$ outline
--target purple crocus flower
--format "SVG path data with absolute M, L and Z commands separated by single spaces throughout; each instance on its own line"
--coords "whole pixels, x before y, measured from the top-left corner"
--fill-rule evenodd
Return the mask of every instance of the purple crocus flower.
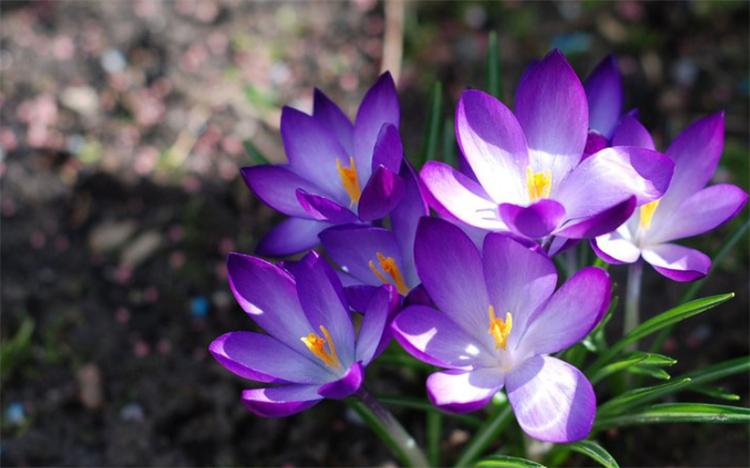
M 329 228 L 320 234 L 321 241 L 330 257 L 343 271 L 342 277 L 350 300 L 358 304 L 368 301 L 372 291 L 382 284 L 392 284 L 403 297 L 419 284 L 413 256 L 413 245 L 419 218 L 429 214 L 429 210 L 423 198 L 419 181 L 409 163 L 404 161 L 400 175 L 405 183 L 405 193 L 401 201 L 390 214 L 391 230 L 376 226 L 354 225 L 345 225 Z
M 313 116 L 289 107 L 283 109 L 281 119 L 281 135 L 289 162 L 282 165 L 260 165 L 241 169 L 243 178 L 252 191 L 267 204 L 290 217 L 268 233 L 258 246 L 258 252 L 264 255 L 281 256 L 303 251 L 318 244 L 318 233 L 334 224 L 369 222 L 384 217 L 398 202 L 403 194 L 403 183 L 398 175 L 403 155 L 398 128 L 400 116 L 398 98 L 392 76 L 386 71 L 367 92 L 359 108 L 353 125 L 339 107 L 319 90 L 315 90 Z
M 434 218 L 424 218 L 420 221 L 415 246 L 416 266 L 424 286 L 439 310 L 421 305 L 410 306 L 397 315 L 391 326 L 395 338 L 410 353 L 422 361 L 446 369 L 431 375 L 427 381 L 428 395 L 433 404 L 448 411 L 467 412 L 482 408 L 504 386 L 521 428 L 532 437 L 549 442 L 571 442 L 588 436 L 595 416 L 596 400 L 591 384 L 579 370 L 567 363 L 549 355 L 565 349 L 585 337 L 600 320 L 610 303 L 611 289 L 609 277 L 604 270 L 592 267 L 581 269 L 555 292 L 557 277 L 555 267 L 546 255 L 531 250 L 501 232 L 486 235 L 482 255 L 472 241 L 457 227 L 446 221 Z
M 382 339 L 389 315 L 397 303 L 398 296 L 392 286 L 382 286 L 373 296 L 367 307 L 359 332 L 355 333 L 348 304 L 345 299 L 340 281 L 333 270 L 315 252 L 311 252 L 299 262 L 287 264 L 286 270 L 259 258 L 233 253 L 228 258 L 228 275 L 231 289 L 238 303 L 267 334 L 245 331 L 230 332 L 213 341 L 209 349 L 218 362 L 230 371 L 246 379 L 279 385 L 245 390 L 241 399 L 250 411 L 260 416 L 273 417 L 287 416 L 309 408 L 324 398 L 344 398 L 358 390 L 363 380 L 363 369 L 387 343 Z
M 611 263 L 634 263 L 641 257 L 663 275 L 676 281 L 691 281 L 706 275 L 711 263 L 709 257 L 699 251 L 671 243 L 672 241 L 701 234 L 717 227 L 735 216 L 747 202 L 747 193 L 732 184 L 719 184 L 704 188 L 714 173 L 721 155 L 724 137 L 724 117 L 722 113 L 706 117 L 694 123 L 682 132 L 673 142 L 665 154 L 675 162 L 674 176 L 664 197 L 643 206 L 625 223 L 614 232 L 596 238 L 590 243 L 601 259 Z
M 540 62 L 531 66 L 523 76 L 517 92 L 515 115 L 497 99 L 480 91 L 470 90 L 463 93 L 457 108 L 456 127 L 458 143 L 476 177 L 476 181 L 443 163 L 429 162 L 422 170 L 421 177 L 433 197 L 436 211 L 489 231 L 510 231 L 525 238 L 545 241 L 553 236 L 565 239 L 589 238 L 612 231 L 631 215 L 636 206 L 658 199 L 667 187 L 672 171 L 672 161 L 655 151 L 632 147 L 606 148 L 582 160 L 588 132 L 588 106 L 583 86 L 573 70 L 559 51 L 553 51 Z

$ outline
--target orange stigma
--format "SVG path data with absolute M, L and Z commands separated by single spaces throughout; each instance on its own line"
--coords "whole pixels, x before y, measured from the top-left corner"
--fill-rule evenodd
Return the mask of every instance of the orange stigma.
M 527 185 L 528 195 L 531 202 L 535 202 L 540 199 L 549 197 L 551 191 L 552 179 L 551 171 L 533 172 L 532 168 L 527 166 Z
M 351 201 L 351 205 L 354 206 L 359 200 L 361 195 L 361 191 L 356 168 L 354 158 L 350 157 L 348 167 L 342 165 L 341 161 L 337 158 L 336 162 L 337 168 L 341 182 Z
M 649 228 L 651 224 L 654 214 L 661 200 L 655 200 L 655 201 L 645 204 L 640 207 L 640 212 L 639 225 L 640 229 L 645 230 Z
M 300 338 L 301 340 L 310 351 L 314 355 L 326 364 L 328 367 L 337 369 L 341 367 L 341 364 L 336 352 L 334 344 L 328 331 L 323 325 L 320 325 L 320 329 L 324 335 L 325 339 L 313 332 L 311 332 L 306 336 Z M 328 345 L 328 349 L 324 349 L 326 344 Z
M 488 311 L 488 316 L 490 325 L 489 328 L 488 333 L 494 337 L 496 349 L 500 349 L 505 350 L 507 345 L 507 340 L 512 328 L 512 314 L 509 312 L 506 313 L 506 317 L 504 321 L 495 315 L 495 311 L 493 306 L 489 304 Z
M 407 287 L 402 274 L 393 257 L 386 257 L 380 252 L 376 253 L 380 268 L 391 278 L 391 282 L 381 271 L 380 272 L 372 260 L 368 263 L 370 268 L 378 279 L 384 284 L 392 284 L 396 286 L 400 294 L 405 295 L 409 292 L 409 288 Z

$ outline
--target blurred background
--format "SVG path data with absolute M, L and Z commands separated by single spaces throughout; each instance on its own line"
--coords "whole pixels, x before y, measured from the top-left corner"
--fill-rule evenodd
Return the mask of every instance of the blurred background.
M 281 420 L 264 420 L 246 413 L 238 398 L 245 383 L 222 369 L 207 353 L 208 343 L 221 333 L 250 327 L 250 321 L 232 299 L 225 280 L 224 257 L 230 251 L 252 252 L 258 238 L 281 218 L 249 194 L 239 176 L 239 167 L 258 163 L 245 141 L 274 161 L 285 160 L 278 129 L 282 104 L 311 111 L 313 85 L 321 88 L 353 116 L 360 98 L 386 62 L 397 74 L 402 107 L 402 133 L 410 157 L 420 152 L 434 81 L 443 81 L 446 117 L 464 87 L 484 87 L 488 31 L 498 32 L 504 96 L 509 104 L 523 67 L 555 46 L 563 51 L 583 78 L 607 53 L 616 52 L 625 79 L 626 108 L 637 107 L 661 149 L 694 118 L 726 110 L 726 146 L 715 181 L 729 181 L 748 189 L 749 8 L 745 1 L 635 2 L 571 1 L 556 3 L 510 1 L 385 4 L 376 1 L 295 3 L 278 2 L 117 0 L 0 2 L 0 154 L 2 245 L 1 461 L 2 465 L 190 465 L 393 465 L 393 458 L 341 402 L 326 402 L 301 415 Z M 679 326 L 661 351 L 678 359 L 675 374 L 748 353 L 748 244 L 746 237 L 714 272 L 700 294 L 736 291 L 735 300 Z M 748 466 L 747 427 L 670 425 L 626 428 L 602 434 L 600 441 L 623 465 Z M 422 395 L 424 375 L 384 364 L 368 370 L 368 384 L 379 393 Z M 648 317 L 674 304 L 686 288 L 646 270 L 642 313 Z M 746 208 L 736 221 L 689 243 L 713 255 L 747 216 Z M 467 427 L 446 418 L 443 451 L 449 461 L 468 439 Z M 395 409 L 418 439 L 424 440 L 424 413 Z M 748 405 L 748 380 L 742 375 L 721 383 Z M 570 464 L 586 464 L 585 459 L 572 457 Z

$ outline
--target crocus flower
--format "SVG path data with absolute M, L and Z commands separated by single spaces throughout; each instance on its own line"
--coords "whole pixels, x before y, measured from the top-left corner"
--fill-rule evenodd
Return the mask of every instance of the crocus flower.
M 229 255 L 227 264 L 230 287 L 238 303 L 267 334 L 245 331 L 230 332 L 214 340 L 210 346 L 210 352 L 226 369 L 241 377 L 259 382 L 277 384 L 268 387 L 243 390 L 242 400 L 248 409 L 257 415 L 271 417 L 287 416 L 309 408 L 324 398 L 343 398 L 358 390 L 363 380 L 363 369 L 384 346 L 382 339 L 388 316 L 399 298 L 391 286 L 383 286 L 372 297 L 357 335 L 339 280 L 335 273 L 316 253 L 311 252 L 299 262 L 288 264 L 287 271 L 260 258 L 234 253 Z
M 265 255 L 279 256 L 299 252 L 318 245 L 318 233 L 332 225 L 345 223 L 368 222 L 384 217 L 398 202 L 403 194 L 403 184 L 398 175 L 403 155 L 398 129 L 400 114 L 398 98 L 391 75 L 386 71 L 367 92 L 359 108 L 353 125 L 339 108 L 317 88 L 314 95 L 314 108 L 312 116 L 289 107 L 283 109 L 281 119 L 281 135 L 289 162 L 281 165 L 260 165 L 241 169 L 243 178 L 252 191 L 267 204 L 290 217 L 268 233 L 258 246 L 258 252 Z
M 395 338 L 411 354 L 424 362 L 446 369 L 430 375 L 426 384 L 429 397 L 433 404 L 447 411 L 466 412 L 479 409 L 504 387 L 521 428 L 532 437 L 549 442 L 570 442 L 587 437 L 595 416 L 596 403 L 592 385 L 578 369 L 550 354 L 563 350 L 585 337 L 600 320 L 609 305 L 611 292 L 610 280 L 604 270 L 592 267 L 581 269 L 555 292 L 557 279 L 555 267 L 546 255 L 531 250 L 504 234 L 492 232 L 485 237 L 482 255 L 472 241 L 457 227 L 446 221 L 434 218 L 422 218 L 414 245 L 417 269 L 424 286 L 439 310 L 421 305 L 408 306 L 393 320 L 392 329 Z
M 584 86 L 588 104 L 590 129 L 584 152 L 584 157 L 609 146 L 635 146 L 654 149 L 653 141 L 649 133 L 638 120 L 638 114 L 636 110 L 631 110 L 623 115 L 623 91 L 622 78 L 614 56 L 610 55 L 600 62 L 584 82 Z
M 676 240 L 701 234 L 717 227 L 735 216 L 747 202 L 747 193 L 732 184 L 719 184 L 704 188 L 715 172 L 723 147 L 724 113 L 708 116 L 694 123 L 683 131 L 673 142 L 665 154 L 675 162 L 674 175 L 668 189 L 662 198 L 642 206 L 629 220 L 615 231 L 596 238 L 590 243 L 601 259 L 611 263 L 634 263 L 641 257 L 663 275 L 676 281 L 691 281 L 706 275 L 711 265 L 709 257 L 697 250 L 671 243 Z
M 405 160 L 400 174 L 405 183 L 405 193 L 401 201 L 390 214 L 391 230 L 382 227 L 359 225 L 345 225 L 329 228 L 320 234 L 321 241 L 330 257 L 344 272 L 342 276 L 348 295 L 353 302 L 360 303 L 367 301 L 372 291 L 382 284 L 390 284 L 396 287 L 401 295 L 405 296 L 420 283 L 414 263 L 413 246 L 419 217 L 430 214 L 422 195 L 419 182 L 410 165 Z
M 491 231 L 509 231 L 526 238 L 544 241 L 552 236 L 567 239 L 590 238 L 613 230 L 628 218 L 636 206 L 658 199 L 667 187 L 672 171 L 672 163 L 661 154 L 644 148 L 626 147 L 606 148 L 582 160 L 588 132 L 588 106 L 583 86 L 571 67 L 559 51 L 553 51 L 539 63 L 531 66 L 524 75 L 517 91 L 515 115 L 497 99 L 480 91 L 470 90 L 463 93 L 456 112 L 456 128 L 458 143 L 476 177 L 476 181 L 443 163 L 429 162 L 422 170 L 421 177 L 433 197 L 435 210 L 471 225 Z

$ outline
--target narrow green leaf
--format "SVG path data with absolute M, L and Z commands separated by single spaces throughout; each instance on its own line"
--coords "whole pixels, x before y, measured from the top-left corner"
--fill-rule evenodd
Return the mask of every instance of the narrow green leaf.
M 646 376 L 654 378 L 660 380 L 670 380 L 671 376 L 669 373 L 662 369 L 652 366 L 636 365 L 629 368 L 625 369 L 626 372 L 632 374 L 642 376 Z
M 475 466 L 478 468 L 537 468 L 541 467 L 544 468 L 544 465 L 538 463 L 524 458 L 502 455 L 493 455 L 479 461 Z
M 565 446 L 575 451 L 585 455 L 607 468 L 619 468 L 619 465 L 612 455 L 611 455 L 602 447 L 596 442 L 589 440 L 583 440 L 575 443 L 565 445 Z
M 673 308 L 654 317 L 640 324 L 603 354 L 602 353 L 589 369 L 590 372 L 598 370 L 615 356 L 629 345 L 638 342 L 643 338 L 671 325 L 706 311 L 734 297 L 734 293 L 727 293 L 694 300 Z
M 497 35 L 495 31 L 489 32 L 487 55 L 487 91 L 492 95 L 499 99 L 502 99 L 501 95 L 502 91 L 501 88 L 500 69 L 499 52 Z
M 249 140 L 244 140 L 243 145 L 246 152 L 250 157 L 255 164 L 259 165 L 266 164 L 270 164 L 270 162 L 256 146 Z
M 397 396 L 379 396 L 378 399 L 384 405 L 396 406 L 411 409 L 422 411 L 429 413 L 437 413 L 461 422 L 472 427 L 478 427 L 484 423 L 479 417 L 467 414 L 448 413 L 444 413 L 439 409 L 420 398 Z
M 457 161 L 454 120 L 450 117 L 445 119 L 443 128 L 442 149 L 442 159 L 446 164 L 456 167 Z
M 440 138 L 440 125 L 442 121 L 442 84 L 437 81 L 433 87 L 431 98 L 431 106 L 424 139 L 421 158 L 416 167 L 421 167 L 426 161 L 435 160 Z
M 590 376 L 590 381 L 594 384 L 611 375 L 620 371 L 628 369 L 637 364 L 651 366 L 670 366 L 676 363 L 677 361 L 667 356 L 654 353 L 648 353 L 636 351 L 619 360 L 606 365 Z
M 707 383 L 732 375 L 750 371 L 750 356 L 744 356 L 716 364 L 705 368 L 688 373 L 683 376 L 691 378 L 693 386 L 701 385 Z
M 639 388 L 627 391 L 599 406 L 597 410 L 597 416 L 605 416 L 624 412 L 637 407 L 666 395 L 674 392 L 684 387 L 692 381 L 688 377 L 683 379 L 655 386 Z
M 717 270 L 722 261 L 731 251 L 739 240 L 744 237 L 750 227 L 750 220 L 747 220 L 744 224 L 740 225 L 723 245 L 716 254 L 711 256 L 713 258 L 711 267 L 705 278 L 698 281 L 693 282 L 683 295 L 680 302 L 684 302 L 694 298 L 705 284 L 712 273 Z M 672 327 L 667 327 L 661 331 L 659 335 L 654 340 L 650 348 L 651 351 L 657 351 L 661 349 L 666 339 L 671 332 Z
M 697 393 L 705 395 L 713 398 L 730 401 L 739 401 L 741 397 L 739 395 L 731 393 L 722 388 L 704 385 L 700 385 L 689 389 Z
M 497 408 L 495 412 L 485 422 L 477 431 L 461 454 L 456 464 L 457 467 L 469 466 L 491 443 L 495 441 L 504 428 L 512 421 L 512 410 L 508 402 Z
M 637 411 L 622 415 L 598 419 L 595 423 L 595 430 L 603 430 L 611 427 L 644 424 L 667 423 L 685 423 L 690 422 L 720 424 L 734 424 L 739 423 L 746 424 L 750 423 L 750 408 L 723 405 L 696 403 L 666 403 L 651 406 Z

